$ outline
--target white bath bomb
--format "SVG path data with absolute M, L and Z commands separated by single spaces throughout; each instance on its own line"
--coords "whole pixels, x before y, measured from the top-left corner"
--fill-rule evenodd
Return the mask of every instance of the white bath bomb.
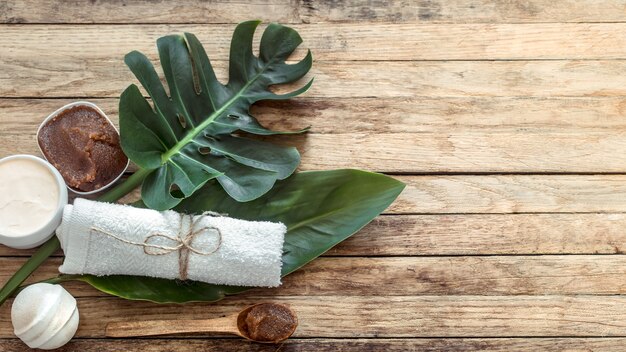
M 37 283 L 27 287 L 17 295 L 12 306 L 11 317 L 15 335 L 31 348 L 54 349 L 65 345 L 74 335 L 78 327 L 79 317 L 76 301 L 62 286 L 44 283 Z

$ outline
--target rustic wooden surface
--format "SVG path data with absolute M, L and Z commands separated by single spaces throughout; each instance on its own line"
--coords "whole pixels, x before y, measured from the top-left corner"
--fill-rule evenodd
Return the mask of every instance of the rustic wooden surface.
M 286 102 L 260 104 L 252 109 L 266 125 L 279 128 L 314 127 L 309 135 L 281 138 L 280 143 L 297 144 L 303 156 L 302 170 L 357 167 L 391 174 L 409 185 L 396 202 L 381 216 L 349 240 L 288 278 L 279 289 L 256 289 L 214 304 L 162 305 L 126 301 L 105 295 L 79 282 L 65 285 L 78 299 L 82 322 L 76 338 L 60 351 L 364 351 L 624 351 L 626 340 L 626 111 L 626 0 L 264 0 L 236 1 L 0 0 L 0 157 L 19 152 L 38 154 L 33 136 L 40 121 L 55 109 L 78 98 L 94 101 L 116 120 L 118 95 L 134 79 L 121 60 L 124 54 L 136 48 L 156 60 L 155 39 L 166 34 L 185 31 L 197 33 L 224 80 L 230 35 L 236 23 L 255 18 L 293 25 L 313 52 L 315 85 L 305 96 Z M 252 344 L 238 339 L 201 335 L 138 339 L 106 339 L 103 330 L 107 322 L 136 319 L 210 318 L 228 314 L 259 300 L 287 302 L 297 310 L 301 324 L 293 339 L 277 346 Z M 26 351 L 26 347 L 12 335 L 9 303 L 0 308 L 0 351 Z M 4 282 L 33 251 L 0 248 L 0 282 Z M 54 275 L 61 260 L 59 252 L 29 279 L 35 281 Z

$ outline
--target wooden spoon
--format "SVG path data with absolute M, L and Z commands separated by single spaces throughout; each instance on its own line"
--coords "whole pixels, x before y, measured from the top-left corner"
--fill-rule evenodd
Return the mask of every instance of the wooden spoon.
M 109 337 L 130 337 L 188 333 L 220 333 L 236 335 L 252 341 L 263 343 L 277 343 L 285 340 L 293 334 L 298 324 L 297 316 L 287 305 L 272 303 L 261 303 L 250 306 L 235 314 L 219 318 L 197 320 L 162 320 L 119 322 L 107 323 L 105 335 Z M 252 310 L 252 316 L 249 316 Z

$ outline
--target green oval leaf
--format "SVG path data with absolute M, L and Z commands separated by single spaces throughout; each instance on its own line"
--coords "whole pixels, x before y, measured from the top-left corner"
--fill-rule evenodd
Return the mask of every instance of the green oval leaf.
M 157 44 L 161 64 L 167 84 L 169 95 L 150 61 L 141 53 L 134 51 L 126 55 L 125 62 L 152 99 L 152 107 L 135 85 L 131 85 L 122 94 L 119 103 L 121 144 L 126 155 L 143 169 L 151 170 L 142 187 L 142 197 L 147 206 L 153 209 L 164 210 L 174 207 L 211 179 L 216 179 L 231 197 L 238 201 L 251 201 L 270 191 L 276 180 L 284 179 L 293 173 L 301 160 L 296 148 L 283 147 L 260 141 L 253 141 L 233 135 L 237 130 L 259 135 L 282 134 L 263 127 L 249 112 L 250 106 L 260 100 L 287 99 L 302 93 L 308 89 L 312 81 L 296 91 L 281 95 L 274 94 L 268 89 L 272 85 L 293 82 L 303 77 L 311 68 L 312 58 L 310 52 L 297 64 L 286 64 L 286 60 L 303 41 L 295 30 L 275 23 L 268 25 L 261 40 L 259 58 L 252 53 L 252 39 L 259 21 L 248 21 L 238 25 L 232 37 L 229 66 L 229 82 L 224 85 L 218 81 L 205 50 L 193 34 L 171 35 L 158 39 Z M 308 129 L 293 132 L 300 133 Z
M 272 190 L 254 201 L 241 203 L 234 200 L 216 183 L 209 183 L 191 197 L 181 202 L 177 210 L 188 213 L 199 213 L 209 210 L 227 214 L 232 217 L 249 220 L 260 220 L 282 222 L 289 228 L 285 238 L 282 272 L 284 276 L 296 270 L 355 233 L 388 207 L 402 191 L 404 184 L 388 176 L 356 170 L 335 170 L 331 171 L 315 171 L 298 173 L 282 181 L 278 181 Z M 141 277 L 127 276 L 114 276 L 98 277 L 88 275 L 62 277 L 58 280 L 82 280 L 101 291 L 127 299 L 152 301 L 159 303 L 181 303 L 193 301 L 216 301 L 227 295 L 243 292 L 249 288 Z

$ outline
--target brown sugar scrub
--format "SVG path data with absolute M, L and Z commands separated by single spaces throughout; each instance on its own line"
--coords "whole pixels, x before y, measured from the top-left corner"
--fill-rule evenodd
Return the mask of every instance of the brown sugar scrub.
M 46 159 L 60 172 L 68 186 L 72 189 L 79 192 L 88 192 L 95 191 L 107 186 L 117 179 L 124 171 L 128 164 L 128 160 L 121 148 L 119 134 L 111 123 L 98 108 L 89 103 L 76 103 L 61 109 L 45 121 L 39 129 L 37 136 L 39 146 Z
M 284 340 L 291 336 L 295 330 L 298 324 L 297 318 L 293 311 L 285 305 L 272 303 L 262 303 L 250 307 L 239 314 L 238 321 L 238 327 L 241 333 L 246 337 L 252 340 L 260 342 L 279 342 Z

